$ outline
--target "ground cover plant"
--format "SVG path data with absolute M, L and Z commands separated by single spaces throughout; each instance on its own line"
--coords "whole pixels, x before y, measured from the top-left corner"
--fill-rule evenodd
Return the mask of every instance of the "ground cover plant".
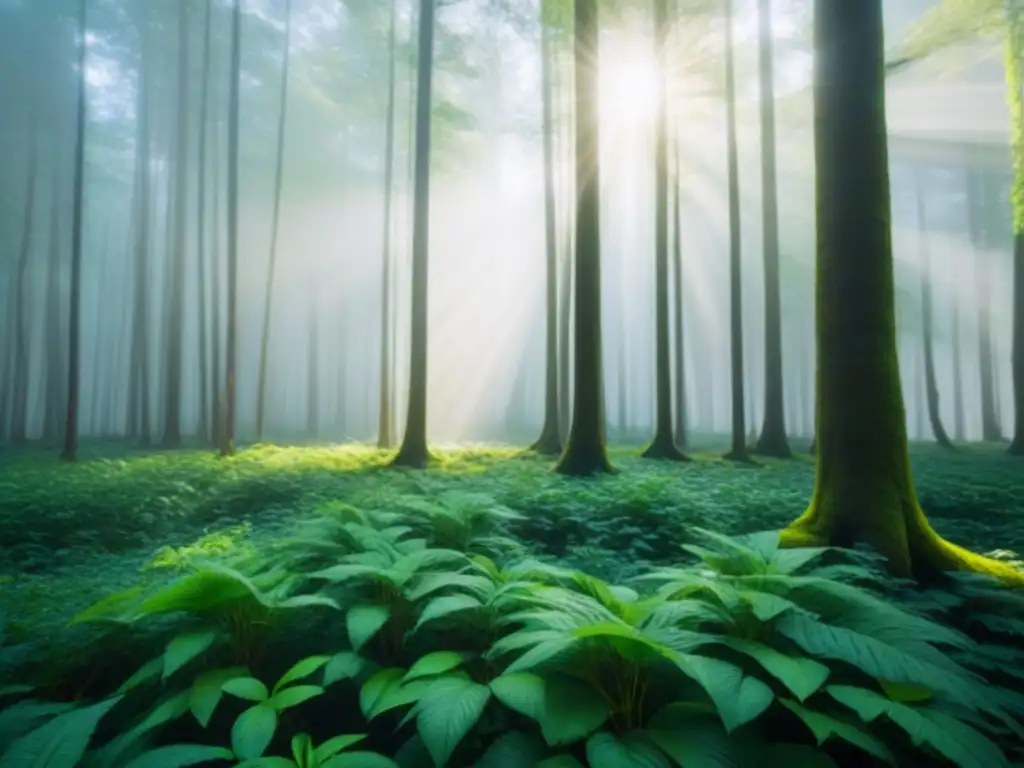
M 776 551 L 774 533 L 725 538 L 780 526 L 807 492 L 813 466 L 802 461 L 739 467 L 708 458 L 670 473 L 621 449 L 615 461 L 636 470 L 590 483 L 552 476 L 544 463 L 508 450 L 482 449 L 446 453 L 436 469 L 416 475 L 380 469 L 380 454 L 365 449 L 256 447 L 227 460 L 185 453 L 112 456 L 47 473 L 37 456 L 15 457 L 19 472 L 3 472 L 4 537 L 35 527 L 47 543 L 65 537 L 56 561 L 43 558 L 47 545 L 12 547 L 5 566 L 4 712 L 0 717 L 1 766 L 35 764 L 46 744 L 64 744 L 41 764 L 114 766 L 221 764 L 323 766 L 368 765 L 746 765 L 755 749 L 758 763 L 816 765 L 907 764 L 1000 766 L 1019 758 L 1020 668 L 1024 605 L 1016 595 L 966 577 L 927 592 L 887 578 L 868 553 L 813 549 Z M 1021 481 L 997 455 L 946 455 L 923 449 L 914 453 L 924 503 L 939 528 L 978 548 L 1011 550 Z M 102 530 L 108 520 L 125 539 Z

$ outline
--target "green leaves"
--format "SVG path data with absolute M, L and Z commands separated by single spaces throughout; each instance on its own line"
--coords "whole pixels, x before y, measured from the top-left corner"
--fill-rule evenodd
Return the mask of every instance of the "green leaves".
M 620 739 L 609 732 L 600 732 L 592 736 L 588 741 L 586 747 L 588 762 L 593 766 L 614 766 L 624 768 L 670 768 L 671 764 L 667 757 L 640 734 L 631 733 Z
M 125 768 L 186 768 L 190 766 L 212 762 L 232 760 L 234 756 L 231 750 L 225 748 L 201 745 L 182 744 L 162 747 L 143 753 L 129 763 Z
M 551 747 L 569 744 L 587 737 L 600 727 L 609 716 L 610 708 L 607 701 L 587 683 L 562 675 L 549 676 L 544 678 L 530 672 L 513 672 L 500 676 L 491 682 L 491 689 L 496 697 L 508 707 L 538 722 L 545 740 Z
M 673 654 L 669 657 L 675 662 L 679 669 L 698 683 L 713 701 L 727 731 L 732 731 L 744 724 L 753 720 L 765 711 L 775 698 L 773 691 L 760 680 L 746 675 L 739 667 L 720 660 L 688 654 Z
M 209 631 L 203 631 L 179 635 L 170 641 L 163 656 L 163 667 L 162 676 L 165 680 L 190 661 L 204 652 L 213 644 L 217 637 L 216 633 Z
M 99 721 L 117 704 L 121 696 L 94 705 L 59 715 L 40 727 L 14 742 L 0 760 L 0 768 L 72 768 L 77 765 L 84 755 Z
M 222 686 L 223 691 L 240 698 L 256 702 L 261 702 L 266 701 L 269 697 L 270 693 L 266 686 L 260 681 L 251 677 L 243 677 L 226 680 Z
M 355 651 L 360 650 L 387 622 L 390 616 L 390 610 L 387 606 L 377 605 L 357 605 L 350 609 L 346 615 L 346 625 L 351 645 Z
M 273 738 L 277 726 L 278 718 L 277 711 L 267 703 L 262 703 L 245 710 L 236 720 L 232 728 L 231 735 L 232 750 L 240 759 L 253 759 L 261 757 Z
M 450 677 L 433 683 L 414 708 L 418 732 L 438 768 L 445 766 L 461 740 L 477 724 L 491 696 L 491 689 L 466 678 Z

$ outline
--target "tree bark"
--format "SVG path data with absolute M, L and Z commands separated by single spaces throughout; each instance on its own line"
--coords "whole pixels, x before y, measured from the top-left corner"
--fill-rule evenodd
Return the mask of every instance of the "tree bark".
M 233 455 L 235 451 L 237 402 L 236 390 L 237 342 L 237 292 L 239 205 L 238 193 L 239 173 L 239 110 L 241 69 L 240 64 L 242 25 L 241 0 L 234 0 L 232 12 L 230 83 L 228 126 L 228 188 L 227 192 L 228 220 L 226 356 L 226 379 L 223 409 L 223 426 L 221 432 L 220 449 L 221 455 Z
M 599 147 L 599 90 L 598 86 L 599 26 L 596 0 L 574 0 L 574 41 L 576 153 L 575 325 L 573 416 L 566 448 L 556 467 L 559 473 L 574 476 L 585 476 L 613 471 L 605 450 L 604 397 L 602 362 L 601 305 L 601 275 Z
M 264 299 L 264 307 L 259 364 L 256 429 L 258 442 L 263 442 L 266 404 L 267 365 L 273 301 L 273 288 L 278 248 L 285 140 L 289 70 L 291 49 L 291 0 L 285 0 L 285 35 L 279 104 L 274 185 L 274 199 L 272 216 L 270 249 Z
M 747 461 L 749 457 L 746 444 L 746 431 L 744 373 L 741 232 L 736 112 L 733 29 L 733 0 L 725 0 L 725 32 L 727 131 L 727 170 L 729 205 L 729 227 L 730 249 L 729 267 L 730 285 L 730 336 L 732 419 L 732 447 L 726 458 L 738 461 Z
M 679 461 L 687 459 L 676 445 L 674 434 L 672 373 L 672 362 L 670 340 L 669 212 L 668 187 L 669 178 L 668 157 L 669 132 L 668 119 L 668 82 L 666 49 L 669 24 L 666 0 L 654 0 L 655 39 L 658 79 L 655 161 L 655 253 L 656 409 L 655 434 L 651 444 L 641 455 L 645 458 Z
M 427 445 L 428 289 L 430 160 L 435 0 L 422 0 L 420 6 L 416 106 L 413 241 L 412 267 L 411 327 L 409 390 L 405 430 L 401 446 L 393 461 L 394 466 L 423 468 L 432 460 Z
M 674 302 L 674 307 L 675 403 L 675 444 L 682 450 L 686 449 L 688 437 L 686 373 L 686 347 L 684 306 L 685 308 L 685 287 L 681 224 L 681 196 L 680 147 L 676 140 L 674 154 L 675 160 L 672 184 L 673 188 L 673 241 L 672 266 Z
M 922 308 L 922 332 L 925 394 L 928 418 L 932 433 L 937 443 L 944 448 L 953 449 L 953 445 L 942 423 L 934 358 L 933 330 L 932 287 L 930 257 L 927 239 L 928 223 L 925 194 L 925 188 L 919 173 L 916 178 L 917 230 L 919 242 Z
M 74 172 L 72 237 L 69 335 L 68 339 L 67 406 L 62 459 L 73 460 L 77 457 L 80 377 L 81 273 L 83 243 L 84 156 L 86 132 L 86 60 L 87 0 L 81 0 L 79 8 L 79 59 Z
M 14 330 L 14 363 L 11 414 L 11 440 L 15 445 L 27 441 L 27 429 L 29 398 L 30 355 L 26 317 L 27 279 L 29 262 L 32 252 L 35 221 L 36 187 L 39 168 L 39 139 L 36 134 L 38 127 L 38 115 L 34 104 L 29 124 L 29 154 L 25 184 L 25 206 L 22 218 L 22 230 L 15 275 L 14 298 L 15 325 Z
M 1012 200 L 1013 210 L 1013 285 L 1012 312 L 1012 390 L 1014 410 L 1014 423 L 1012 439 L 1007 451 L 1011 455 L 1024 456 L 1024 91 L 1024 17 L 1016 0 L 1007 0 L 1008 31 L 1005 62 L 1011 122 L 1011 141 L 1014 171 Z
M 918 503 L 910 471 L 896 337 L 894 276 L 889 218 L 890 202 L 885 100 L 882 0 L 860 0 L 856 3 L 816 0 L 814 9 L 815 65 L 815 125 L 817 224 L 818 457 L 814 492 L 808 510 L 782 534 L 783 544 L 849 546 L 863 541 L 884 554 L 896 575 L 927 577 L 946 570 L 963 569 L 981 571 L 1024 585 L 1024 575 L 1008 565 L 980 557 L 942 540 L 930 527 Z
M 389 26 L 389 40 L 388 99 L 386 111 L 385 167 L 384 180 L 384 213 L 382 245 L 381 298 L 381 329 L 378 434 L 378 448 L 389 449 L 393 446 L 393 428 L 392 423 L 393 405 L 391 393 L 392 338 L 392 259 L 391 250 L 392 200 L 394 165 L 396 82 L 396 46 L 397 0 L 391 0 Z
M 765 399 L 764 418 L 756 449 L 758 454 L 788 459 L 792 454 L 786 434 L 784 392 L 777 190 L 774 92 L 774 64 L 773 60 L 771 0 L 759 0 L 760 125 L 761 129 L 763 241 L 765 308 Z
M 206 251 L 207 226 L 206 209 L 206 185 L 209 87 L 209 76 L 212 40 L 212 16 L 213 0 L 204 0 L 204 29 L 201 78 L 201 99 L 199 120 L 197 217 L 196 224 L 197 267 L 198 341 L 200 391 L 199 434 L 204 440 L 210 440 L 210 399 L 208 337 L 209 331 L 207 314 Z
M 542 97 L 542 122 L 544 166 L 545 243 L 546 257 L 545 395 L 544 420 L 540 436 L 530 448 L 543 455 L 556 456 L 562 452 L 562 443 L 559 424 L 558 300 L 558 262 L 554 154 L 554 129 L 552 81 L 552 54 L 548 24 L 545 14 L 545 3 L 540 0 Z

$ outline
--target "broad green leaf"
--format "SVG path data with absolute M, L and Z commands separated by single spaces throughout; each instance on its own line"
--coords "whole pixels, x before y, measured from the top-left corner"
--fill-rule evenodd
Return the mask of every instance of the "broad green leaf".
M 608 717 L 610 709 L 607 702 L 600 693 L 587 683 L 564 675 L 553 675 L 545 679 L 530 673 L 507 673 L 492 681 L 491 687 L 496 697 L 506 706 L 539 722 L 545 740 L 551 747 L 571 743 L 587 737 L 600 727 Z
M 674 661 L 681 671 L 699 684 L 714 702 L 726 730 L 730 732 L 760 716 L 771 704 L 775 697 L 772 689 L 756 678 L 745 675 L 742 669 L 724 661 L 695 655 L 673 653 L 668 656 Z
M 266 704 L 279 712 L 298 705 L 308 700 L 321 695 L 325 691 L 322 687 L 314 685 L 298 685 L 284 688 L 272 695 Z
M 196 679 L 190 691 L 189 700 L 190 709 L 197 722 L 205 728 L 209 723 L 223 694 L 223 685 L 229 680 L 246 677 L 249 671 L 243 667 L 209 670 L 200 674 Z
M 17 684 L 0 687 L 0 697 L 12 696 L 32 692 L 36 687 L 32 685 Z
M 17 738 L 35 729 L 44 721 L 73 709 L 74 705 L 66 703 L 55 703 L 26 700 L 0 709 L 0 745 L 7 745 Z
M 693 708 L 686 703 L 674 703 L 660 710 L 651 718 L 646 732 L 654 743 L 678 764 L 690 768 L 746 768 L 749 763 L 745 758 L 749 756 L 745 741 L 731 738 L 718 718 L 694 713 Z
M 813 659 L 794 657 L 783 654 L 763 644 L 737 638 L 726 640 L 727 645 L 754 659 L 769 673 L 789 689 L 801 702 L 805 700 L 822 686 L 830 674 L 829 668 Z
M 251 707 L 242 713 L 236 720 L 232 728 L 231 737 L 232 749 L 239 758 L 246 759 L 260 758 L 269 745 L 277 728 L 277 711 L 266 703 L 262 703 Z
M 440 651 L 425 655 L 416 661 L 405 676 L 404 682 L 408 682 L 417 678 L 435 676 L 449 671 L 461 665 L 465 658 L 465 654 L 452 651 Z
M 906 683 L 898 683 L 880 679 L 879 683 L 888 698 L 894 701 L 906 703 L 918 703 L 930 700 L 934 693 L 929 689 L 925 687 Z
M 896 765 L 894 756 L 886 745 L 857 724 L 842 721 L 830 715 L 810 710 L 792 701 L 780 699 L 780 703 L 797 715 L 812 732 L 820 746 L 833 737 L 847 742 L 891 765 Z
M 374 752 L 362 751 L 353 751 L 340 754 L 330 758 L 319 766 L 319 768 L 400 768 L 399 764 L 389 758 Z
M 779 596 L 770 593 L 751 590 L 739 590 L 738 594 L 741 600 L 749 605 L 754 615 L 759 621 L 768 622 L 789 611 L 798 607 L 796 603 Z
M 327 740 L 315 748 L 314 753 L 314 758 L 318 764 L 322 762 L 366 738 L 366 734 L 342 734 Z
M 163 658 L 163 667 L 162 676 L 165 680 L 186 664 L 207 650 L 217 638 L 217 633 L 210 631 L 185 633 L 175 637 L 168 643 Z
M 495 588 L 492 580 L 484 576 L 458 573 L 428 573 L 418 580 L 415 586 L 406 593 L 407 600 L 415 602 L 436 592 L 449 589 L 464 590 L 482 600 Z
M 491 692 L 488 687 L 465 678 L 451 677 L 434 683 L 417 704 L 415 708 L 418 733 L 429 751 L 437 767 L 445 766 L 460 742 L 478 722 L 491 696 Z
M 121 700 L 119 696 L 88 707 L 61 714 L 33 731 L 13 742 L 0 760 L 0 768 L 72 768 L 77 765 L 84 755 L 97 725 L 104 715 Z
M 324 687 L 329 686 L 338 681 L 357 677 L 367 665 L 367 661 L 354 652 L 344 651 L 332 656 L 324 668 Z
M 387 606 L 373 605 L 359 605 L 350 609 L 346 615 L 346 624 L 349 637 L 353 650 L 358 651 L 383 627 L 390 617 L 390 611 Z
M 1009 768 L 1010 763 L 1000 749 L 989 739 L 966 724 L 942 712 L 925 708 L 915 708 L 893 701 L 870 690 L 849 686 L 829 686 L 825 689 L 833 698 L 856 712 L 864 722 L 869 723 L 884 715 L 907 732 L 915 744 L 926 743 L 961 768 Z
M 536 764 L 535 768 L 585 768 L 578 760 L 570 755 L 563 754 L 555 756 L 542 760 Z
M 511 731 L 500 736 L 492 742 L 482 757 L 476 763 L 473 768 L 534 768 L 546 751 L 544 742 L 532 734 L 528 734 L 518 731 Z
M 515 672 L 502 675 L 491 681 L 490 686 L 493 693 L 502 704 L 538 722 L 543 721 L 545 710 L 545 679 L 531 672 Z
M 481 608 L 482 604 L 475 596 L 457 594 L 455 595 L 447 595 L 435 598 L 428 603 L 421 612 L 413 631 L 417 631 L 425 624 L 462 612 Z
M 360 690 L 359 701 L 361 710 L 364 716 L 369 719 L 372 715 L 379 701 L 391 689 L 400 685 L 407 670 L 399 668 L 385 668 L 378 671 L 365 681 Z
M 260 681 L 251 677 L 240 677 L 227 680 L 222 685 L 222 690 L 227 693 L 236 697 L 251 701 L 258 702 L 266 701 L 269 697 L 269 692 L 265 685 Z
M 307 733 L 301 733 L 294 735 L 291 741 L 292 756 L 295 762 L 301 768 L 316 768 L 316 760 L 311 736 Z
M 437 680 L 446 678 L 431 677 L 433 678 L 422 678 L 406 682 L 399 681 L 394 685 L 385 690 L 375 703 L 372 710 L 367 717 L 371 719 L 378 717 L 385 712 L 404 706 L 418 702 L 426 692 Z
M 237 764 L 234 768 L 298 768 L 297 764 L 291 759 L 279 756 L 266 756 L 250 760 L 246 760 Z
M 225 761 L 232 760 L 234 756 L 230 749 L 203 745 L 185 744 L 180 744 L 157 748 L 143 753 L 130 762 L 125 768 L 187 768 L 191 766 L 216 761 Z
M 295 681 L 308 677 L 318 670 L 330 661 L 332 657 L 328 655 L 317 655 L 308 657 L 300 661 L 293 666 L 286 672 L 282 676 L 274 687 L 274 692 L 279 691 L 287 685 Z
M 593 766 L 615 766 L 615 768 L 670 768 L 671 764 L 669 760 L 660 750 L 638 734 L 628 734 L 621 739 L 610 733 L 603 731 L 591 736 L 586 745 L 587 761 Z
M 556 659 L 572 649 L 580 642 L 579 638 L 558 636 L 557 639 L 545 640 L 535 645 L 508 666 L 505 672 L 512 672 L 525 671 L 540 667 Z

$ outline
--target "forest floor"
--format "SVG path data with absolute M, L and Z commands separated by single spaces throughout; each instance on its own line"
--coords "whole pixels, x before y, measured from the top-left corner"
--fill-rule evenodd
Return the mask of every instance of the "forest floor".
M 525 516 L 510 531 L 538 556 L 546 556 L 617 584 L 650 566 L 680 560 L 679 545 L 690 540 L 690 525 L 733 534 L 781 527 L 805 508 L 813 486 L 813 459 L 805 454 L 790 461 L 759 460 L 756 466 L 735 465 L 701 449 L 716 447 L 714 442 L 698 445 L 694 464 L 678 465 L 642 460 L 637 448 L 615 448 L 610 452 L 619 474 L 590 480 L 570 480 L 551 472 L 551 462 L 516 449 L 484 447 L 437 451 L 437 466 L 425 472 L 396 471 L 385 467 L 386 454 L 363 446 L 286 447 L 257 445 L 226 459 L 204 451 L 132 452 L 106 445 L 85 446 L 79 463 L 59 463 L 54 454 L 37 450 L 0 453 L 0 642 L 52 648 L 73 641 L 77 630 L 66 626 L 69 619 L 98 599 L 144 580 L 171 578 L 189 554 L 233 553 L 284 537 L 325 504 L 341 501 L 362 509 L 385 509 L 403 495 L 434 495 L 449 488 L 480 493 Z M 930 445 L 915 445 L 911 453 L 921 501 L 936 529 L 944 536 L 977 551 L 1006 550 L 1024 553 L 1024 474 L 1018 460 L 1004 456 L 1000 446 L 972 446 L 951 454 Z

